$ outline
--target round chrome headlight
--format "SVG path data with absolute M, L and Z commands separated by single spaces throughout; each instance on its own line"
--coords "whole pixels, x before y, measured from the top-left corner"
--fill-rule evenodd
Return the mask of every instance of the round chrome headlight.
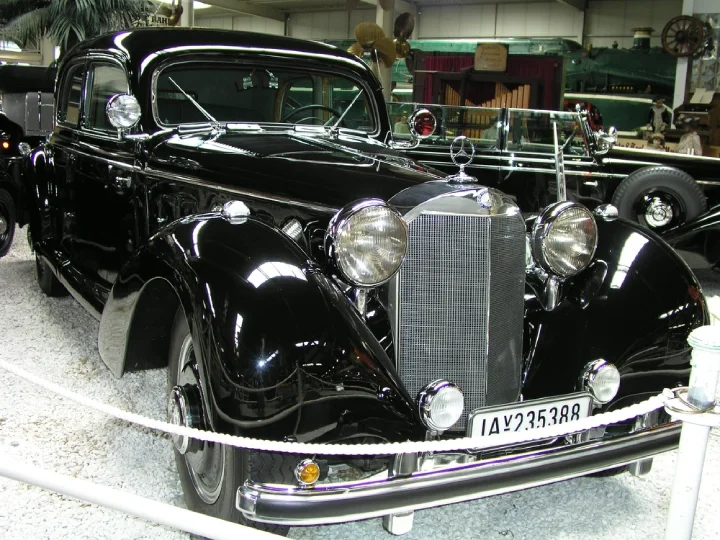
M 620 386 L 620 375 L 618 369 L 612 364 L 601 359 L 592 362 L 587 365 L 583 374 L 583 386 L 585 390 L 589 391 L 597 402 L 603 404 L 607 403 L 616 396 Z
M 574 276 L 586 268 L 592 260 L 596 250 L 598 236 L 596 223 L 590 211 L 586 208 L 574 202 L 566 201 L 550 205 L 535 222 L 532 232 L 532 246 L 534 259 L 548 272 L 564 277 Z
M 452 427 L 461 417 L 464 407 L 464 397 L 462 392 L 456 384 L 442 380 L 436 380 L 425 387 L 420 393 L 418 399 L 419 411 L 422 421 L 430 430 L 442 432 Z
M 330 223 L 326 237 L 326 249 L 330 258 L 334 261 L 343 278 L 354 285 L 370 287 L 379 285 L 387 281 L 398 271 L 406 256 L 408 247 L 408 236 L 407 225 L 398 212 L 390 208 L 383 200 L 371 199 L 350 205 L 336 214 Z

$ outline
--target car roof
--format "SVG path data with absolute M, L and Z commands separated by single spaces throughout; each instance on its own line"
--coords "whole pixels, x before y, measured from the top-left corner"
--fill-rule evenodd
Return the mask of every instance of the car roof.
M 254 49 L 259 53 L 266 51 L 275 55 L 284 53 L 295 56 L 299 53 L 310 55 L 322 55 L 326 60 L 335 57 L 346 62 L 351 61 L 359 67 L 367 67 L 361 60 L 345 51 L 329 44 L 318 42 L 260 33 L 198 28 L 148 27 L 110 33 L 82 42 L 70 51 L 68 58 L 89 53 L 94 50 L 112 50 L 124 57 L 132 64 L 143 62 L 148 56 L 170 51 L 201 47 L 240 47 Z

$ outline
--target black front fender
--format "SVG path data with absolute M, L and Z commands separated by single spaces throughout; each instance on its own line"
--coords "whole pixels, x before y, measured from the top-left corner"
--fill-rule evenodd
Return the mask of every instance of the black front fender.
M 567 393 L 580 389 L 580 376 L 585 365 L 594 360 L 603 359 L 616 365 L 621 372 L 621 387 L 615 402 L 651 393 L 655 394 L 663 388 L 688 383 L 690 353 L 686 338 L 694 328 L 708 323 L 709 316 L 699 283 L 682 259 L 658 236 L 634 223 L 623 219 L 605 220 L 598 218 L 599 240 L 595 264 L 563 285 L 563 301 L 553 311 L 545 311 L 533 296 L 526 301 L 525 335 L 526 375 L 524 394 L 526 399 Z
M 100 335 L 101 356 L 117 376 L 125 371 L 166 364 L 168 327 L 178 303 L 183 307 L 196 344 L 204 392 L 214 429 L 251 435 L 255 429 L 262 429 L 262 438 L 309 440 L 373 437 L 402 439 L 418 435 L 412 402 L 400 382 L 389 358 L 348 300 L 293 241 L 272 226 L 253 219 L 234 225 L 216 215 L 203 215 L 178 221 L 154 237 L 120 273 L 102 316 Z

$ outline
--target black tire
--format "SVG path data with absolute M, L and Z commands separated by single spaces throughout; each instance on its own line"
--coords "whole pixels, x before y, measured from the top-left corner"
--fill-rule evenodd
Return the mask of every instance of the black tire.
M 237 490 L 249 477 L 258 482 L 289 484 L 294 484 L 294 467 L 301 459 L 290 456 L 260 453 L 222 445 L 193 441 L 197 452 L 187 452 L 184 456 L 174 444 L 175 461 L 180 478 L 186 504 L 188 509 L 231 522 L 240 523 L 261 530 L 284 536 L 288 533 L 290 527 L 246 521 L 241 512 L 236 509 L 235 504 Z M 186 381 L 193 373 L 197 373 L 197 369 L 180 372 L 179 368 L 180 360 L 188 356 L 184 351 L 184 345 L 188 339 L 192 341 L 183 309 L 179 307 L 175 317 L 169 351 L 168 380 L 168 400 L 174 387 L 181 383 L 185 388 L 190 384 Z M 189 455 L 199 456 L 199 452 L 220 456 L 220 460 L 209 459 L 200 463 L 204 465 L 210 464 L 210 478 L 219 468 L 217 462 L 222 463 L 222 472 L 217 483 L 209 482 L 217 487 L 211 491 L 214 500 L 208 497 L 209 489 L 204 492 L 205 500 L 196 487 L 196 482 L 205 482 L 201 473 L 197 473 L 188 460 Z M 203 411 L 199 416 L 203 417 L 203 429 L 208 429 L 207 416 Z M 198 382 L 198 391 L 203 393 L 202 384 Z
M 630 174 L 621 182 L 612 197 L 612 204 L 617 207 L 620 216 L 639 223 L 653 230 L 660 232 L 693 219 L 706 210 L 707 206 L 707 200 L 702 190 L 692 177 L 680 170 L 665 166 L 657 166 L 640 169 Z M 671 209 L 671 215 L 669 223 L 664 223 L 660 220 L 654 222 L 645 218 L 645 212 L 652 201 L 657 201 Z
M 57 278 L 49 267 L 45 260 L 40 257 L 36 253 L 35 257 L 37 281 L 40 288 L 45 295 L 51 297 L 62 297 L 68 295 L 68 291 Z
M 16 211 L 15 204 L 9 192 L 4 189 L 0 189 L 0 257 L 6 255 L 11 248 L 15 232 L 16 224 Z

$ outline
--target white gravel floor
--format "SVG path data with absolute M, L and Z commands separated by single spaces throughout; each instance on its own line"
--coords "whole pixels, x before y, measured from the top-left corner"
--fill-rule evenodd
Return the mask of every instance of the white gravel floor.
M 641 480 L 627 474 L 611 478 L 582 478 L 497 497 L 417 512 L 413 531 L 404 538 L 485 539 L 662 539 L 674 472 L 675 452 L 657 458 L 652 473 Z M 168 438 L 119 422 L 49 394 L 0 369 L 0 455 L 30 464 L 175 505 L 184 505 Z M 36 285 L 33 259 L 25 241 L 25 230 L 18 230 L 12 253 L 0 261 L 0 356 L 27 370 L 96 399 L 145 415 L 164 419 L 164 370 L 132 374 L 118 380 L 107 370 L 99 357 L 96 340 L 98 325 L 72 298 L 50 299 L 43 296 Z M 132 538 L 171 539 L 188 538 L 186 534 L 0 477 L 0 539 L 99 539 Z M 720 536 L 720 522 L 716 516 L 720 501 L 720 433 L 715 429 L 708 452 L 693 538 L 713 540 Z M 344 525 L 291 529 L 290 537 L 299 539 L 388 538 L 378 519 Z

